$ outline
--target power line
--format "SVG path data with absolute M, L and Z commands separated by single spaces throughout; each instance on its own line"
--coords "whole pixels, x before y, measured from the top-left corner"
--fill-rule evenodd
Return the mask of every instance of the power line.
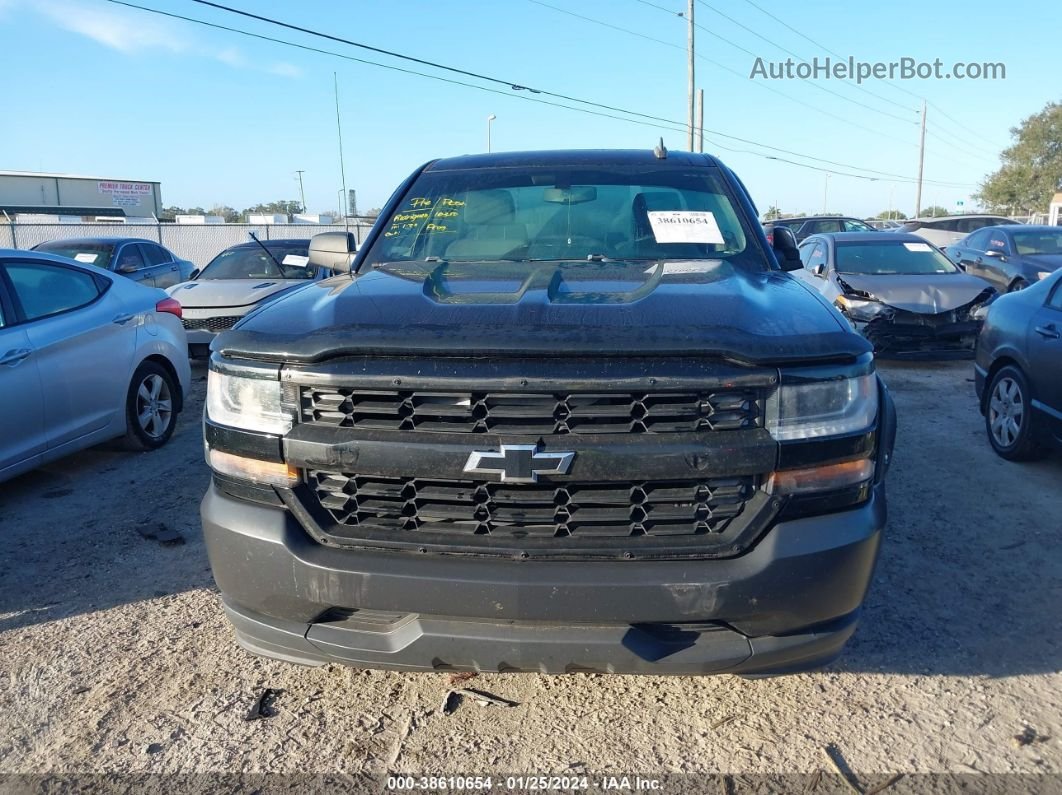
M 909 146 L 914 146 L 913 142 L 906 141 L 889 134 L 835 114 L 811 103 L 791 96 L 764 82 L 752 81 L 753 85 L 782 97 L 801 106 L 805 109 L 809 109 L 840 122 L 874 135 Z M 672 42 L 660 39 L 595 18 L 586 16 L 539 0 L 527 0 L 532 3 L 581 20 L 685 52 L 686 48 Z M 741 79 L 743 83 L 748 84 L 748 75 L 697 52 L 696 58 L 712 64 L 718 68 Z M 706 27 L 695 22 L 695 27 L 726 44 L 756 57 L 755 53 L 737 45 Z M 646 0 L 637 0 L 645 5 L 655 8 L 677 17 L 685 16 Z
M 798 54 L 764 36 L 757 31 L 745 25 L 739 21 L 713 7 L 703 0 L 695 0 L 699 4 L 769 44 L 802 61 L 807 60 Z M 915 123 L 912 119 L 901 117 L 846 96 L 815 82 L 805 81 L 811 86 L 849 102 L 881 115 L 898 120 L 905 123 Z M 909 108 L 893 101 L 878 97 L 906 111 L 913 112 Z
M 927 102 L 938 113 L 957 127 L 961 129 L 968 135 L 979 139 L 989 145 L 988 149 L 991 150 L 993 155 L 998 155 L 1005 147 L 993 143 L 986 138 L 969 130 L 962 124 L 950 116 L 934 103 Z M 953 132 L 953 137 L 957 137 Z
M 844 56 L 832 50 L 799 30 L 788 23 L 782 18 L 772 13 L 752 0 L 743 0 L 749 5 L 823 51 L 844 61 Z M 933 103 L 926 101 L 937 112 L 963 130 L 965 134 L 979 138 L 989 144 L 993 148 L 997 148 L 997 145 L 978 135 L 970 132 L 946 113 Z M 909 96 L 922 100 L 920 95 L 890 80 L 882 80 L 885 84 Z M 857 86 L 863 90 L 886 101 L 893 102 L 873 92 L 863 86 Z M 957 140 L 969 142 L 965 137 L 953 132 L 949 134 Z M 898 103 L 894 103 L 901 107 L 905 107 Z
M 106 0 L 111 3 L 249 37 L 394 71 L 509 97 L 634 124 L 672 131 L 684 132 L 687 126 L 681 122 L 574 98 L 569 100 L 595 107 L 601 107 L 650 120 L 643 121 L 579 107 L 574 107 L 545 99 L 500 90 L 391 65 L 385 64 L 268 36 L 183 15 L 152 8 L 121 0 Z M 877 171 L 850 164 L 820 158 L 714 130 L 706 129 L 707 134 L 796 157 L 887 177 L 894 181 L 913 182 L 912 178 L 903 175 Z M 716 143 L 721 148 L 766 158 L 764 153 L 736 149 Z M 528 89 L 544 96 L 563 96 L 540 90 Z M 938 182 L 944 186 L 962 186 L 962 183 Z M 204 0 L 193 0 L 202 4 L 224 8 Z M 878 177 L 861 177 L 856 174 L 847 174 L 852 177 L 874 180 Z M 496 83 L 505 83 L 495 78 L 484 77 Z M 410 56 L 402 56 L 407 60 L 421 61 Z M 312 35 L 319 35 L 314 31 L 304 29 Z M 327 38 L 334 38 L 324 34 L 319 34 Z M 816 169 L 823 171 L 832 171 L 828 169 Z

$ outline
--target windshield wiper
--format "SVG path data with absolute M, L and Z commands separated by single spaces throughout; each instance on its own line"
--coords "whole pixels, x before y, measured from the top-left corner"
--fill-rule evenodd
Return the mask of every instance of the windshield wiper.
M 249 231 L 249 235 L 266 253 L 276 265 L 279 271 L 281 278 L 284 278 L 285 272 L 284 267 L 276 258 L 273 254 L 257 237 L 253 231 Z

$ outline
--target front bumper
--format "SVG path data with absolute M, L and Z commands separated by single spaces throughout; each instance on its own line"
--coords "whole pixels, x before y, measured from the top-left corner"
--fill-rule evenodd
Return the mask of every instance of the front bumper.
M 876 357 L 916 358 L 921 356 L 967 358 L 972 357 L 981 324 L 979 320 L 952 321 L 948 316 L 955 312 L 935 316 L 931 315 L 920 316 L 915 313 L 898 312 L 892 317 L 880 317 L 867 322 L 853 321 L 853 326 L 874 345 Z
M 241 644 L 252 652 L 308 665 L 338 662 L 364 667 L 409 670 L 446 670 L 697 674 L 714 673 L 779 674 L 819 667 L 837 655 L 854 630 L 876 560 L 885 514 L 884 486 L 876 486 L 869 501 L 855 510 L 779 522 L 752 549 L 737 557 L 720 560 L 547 561 L 506 559 L 328 548 L 313 541 L 285 508 L 255 504 L 233 498 L 212 484 L 201 506 L 205 539 L 215 577 Z

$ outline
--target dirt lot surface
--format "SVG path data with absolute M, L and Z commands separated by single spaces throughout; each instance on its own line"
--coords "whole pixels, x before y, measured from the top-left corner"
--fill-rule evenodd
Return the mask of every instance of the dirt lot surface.
M 1062 772 L 1062 457 L 1027 465 L 1008 464 L 991 453 L 973 397 L 970 363 L 884 366 L 901 423 L 889 487 L 890 525 L 862 626 L 843 657 L 823 672 L 776 679 L 483 675 L 467 683 L 518 703 L 513 708 L 465 702 L 450 715 L 438 713 L 450 676 L 359 671 L 336 666 L 309 669 L 255 658 L 237 648 L 212 582 L 198 522 L 198 502 L 208 483 L 198 422 L 205 386 L 203 367 L 194 369 L 195 391 L 173 442 L 159 453 L 136 455 L 96 448 L 0 486 L 0 773 L 153 772 L 330 772 L 360 780 L 388 773 L 525 774 L 575 772 L 748 774 L 828 770 L 824 748 L 830 744 L 865 786 L 895 772 Z M 279 691 L 261 720 L 244 720 L 256 696 L 265 686 Z M 166 542 L 159 525 L 179 533 L 184 543 Z

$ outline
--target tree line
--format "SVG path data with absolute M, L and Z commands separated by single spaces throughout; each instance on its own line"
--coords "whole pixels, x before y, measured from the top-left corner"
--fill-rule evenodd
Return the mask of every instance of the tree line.
M 248 223 L 250 215 L 284 215 L 290 223 L 294 215 L 304 213 L 306 209 L 296 200 L 278 200 L 267 203 L 260 203 L 240 211 L 226 205 L 215 205 L 206 209 L 200 206 L 188 207 L 171 206 L 163 208 L 158 220 L 165 222 L 174 222 L 177 215 L 203 215 L 220 216 L 228 223 Z M 363 217 L 375 218 L 379 213 L 380 209 L 371 209 Z M 324 214 L 331 215 L 335 218 L 342 218 L 341 211 L 332 211 Z

